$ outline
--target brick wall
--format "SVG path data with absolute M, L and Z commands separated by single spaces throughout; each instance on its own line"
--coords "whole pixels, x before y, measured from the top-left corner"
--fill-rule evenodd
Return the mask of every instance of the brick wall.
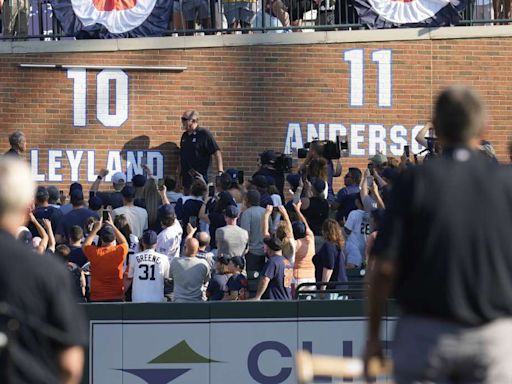
M 307 123 L 343 124 L 351 132 L 351 124 L 365 124 L 364 136 L 368 137 L 368 124 L 381 124 L 388 130 L 395 125 L 402 125 L 409 131 L 407 141 L 411 142 L 410 129 L 429 120 L 432 99 L 439 89 L 453 83 L 469 84 L 479 90 L 488 103 L 490 128 L 487 137 L 495 146 L 500 159 L 506 160 L 506 144 L 512 137 L 509 128 L 512 99 L 512 74 L 508 64 L 512 62 L 512 38 L 482 38 L 451 40 L 425 40 L 401 42 L 229 47 L 180 50 L 157 50 L 97 53 L 17 54 L 0 56 L 0 108 L 2 141 L 0 150 L 7 150 L 7 134 L 19 128 L 28 136 L 28 148 L 39 148 L 39 172 L 48 178 L 48 149 L 95 149 L 96 169 L 105 166 L 107 149 L 159 149 L 165 153 L 165 174 L 173 173 L 176 166 L 176 148 L 180 135 L 180 113 L 188 107 L 200 111 L 202 124 L 212 130 L 224 153 L 226 167 L 240 168 L 250 172 L 255 169 L 257 154 L 265 149 L 283 150 L 289 122 L 300 123 L 305 141 Z M 66 69 L 21 69 L 19 63 L 41 63 L 108 65 L 182 65 L 188 68 L 182 73 L 138 71 L 126 71 L 129 77 L 129 119 L 119 128 L 106 128 L 96 119 L 96 70 L 87 70 L 87 127 L 73 128 L 73 81 L 67 78 Z M 383 49 L 392 49 L 392 107 L 382 108 L 377 107 L 377 65 L 372 62 L 371 52 Z M 364 107 L 349 107 L 349 63 L 343 60 L 344 50 L 364 48 Z M 344 158 L 344 164 L 362 166 L 368 162 L 367 139 L 360 144 L 363 155 Z M 70 179 L 69 164 L 64 156 L 62 163 L 63 184 L 68 184 Z M 84 156 L 80 170 L 80 179 L 85 182 L 87 163 Z

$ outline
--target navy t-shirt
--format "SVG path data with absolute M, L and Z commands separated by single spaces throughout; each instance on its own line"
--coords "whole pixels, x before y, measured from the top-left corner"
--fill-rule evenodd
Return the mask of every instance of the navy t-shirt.
M 239 273 L 231 276 L 227 282 L 226 287 L 226 291 L 229 295 L 232 292 L 238 292 L 238 300 L 246 300 L 249 298 L 248 285 L 248 280 L 243 274 Z
M 341 249 L 336 244 L 326 241 L 317 253 L 313 256 L 313 263 L 315 267 L 315 278 L 316 282 L 321 282 L 322 278 L 323 268 L 334 270 L 329 281 L 340 281 L 344 282 L 348 281 L 346 273 L 344 256 Z M 344 286 L 336 285 L 329 285 L 328 288 L 333 289 L 339 288 L 340 290 Z
M 97 196 L 102 200 L 102 204 L 104 207 L 111 206 L 113 210 L 114 209 L 121 207 L 124 205 L 123 198 L 121 192 L 96 192 L 96 196 Z
M 75 264 L 81 267 L 86 263 L 88 262 L 88 260 L 85 255 L 82 248 L 83 247 L 71 246 L 69 247 L 71 251 L 68 258 L 70 262 Z
M 36 219 L 48 219 L 51 221 L 52 229 L 55 231 L 57 228 L 60 221 L 63 216 L 62 211 L 58 208 L 53 207 L 49 206 L 47 207 L 38 207 L 34 209 L 33 213 Z M 40 236 L 35 227 L 31 222 L 28 227 L 33 236 Z
M 273 201 L 271 197 L 268 193 L 264 192 L 265 193 L 261 193 L 260 198 L 260 206 L 264 208 L 265 208 L 269 205 L 273 206 Z
M 226 288 L 226 285 L 230 276 L 229 274 L 213 274 L 213 275 L 209 282 L 206 292 L 209 301 L 217 301 L 222 300 L 224 296 L 224 292 Z
M 293 276 L 293 268 L 289 261 L 284 257 L 280 255 L 274 255 L 270 256 L 261 273 L 264 276 L 268 277 L 270 280 L 268 287 L 262 298 L 273 300 L 292 300 L 291 287 Z
M 66 238 L 66 240 L 69 236 L 69 232 L 72 226 L 76 225 L 80 226 L 86 233 L 86 223 L 89 217 L 93 217 L 99 221 L 98 213 L 87 208 L 80 208 L 74 209 L 65 215 L 61 219 L 58 227 L 56 233 Z
M 190 198 L 183 203 L 182 199 L 179 199 L 176 205 L 175 209 L 178 219 L 181 220 L 183 228 L 187 229 L 186 228 L 187 224 L 189 223 L 190 217 L 194 216 L 195 217 L 199 217 L 199 212 L 203 204 L 203 200 L 198 200 L 194 198 Z M 197 227 L 198 219 L 196 225 Z

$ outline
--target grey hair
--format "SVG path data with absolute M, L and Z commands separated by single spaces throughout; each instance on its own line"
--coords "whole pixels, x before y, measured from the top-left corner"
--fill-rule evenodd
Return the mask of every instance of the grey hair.
M 36 187 L 31 174 L 30 168 L 25 162 L 15 158 L 9 157 L 2 157 L 0 160 L 0 218 L 9 213 L 20 213 L 26 210 L 33 201 Z
M 10 135 L 9 136 L 9 143 L 11 146 L 12 147 L 18 147 L 23 139 L 25 138 L 25 136 L 20 130 L 16 131 Z

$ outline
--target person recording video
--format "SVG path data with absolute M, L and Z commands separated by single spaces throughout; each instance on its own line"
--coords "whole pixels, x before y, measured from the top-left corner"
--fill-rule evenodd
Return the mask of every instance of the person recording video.
M 276 167 L 276 162 L 278 157 L 275 151 L 271 150 L 267 150 L 260 154 L 260 168 L 253 174 L 253 178 L 256 176 L 261 175 L 266 177 L 269 176 L 273 178 L 275 182 L 275 185 L 282 199 L 284 199 L 284 187 L 285 177 L 284 175 L 285 171 Z

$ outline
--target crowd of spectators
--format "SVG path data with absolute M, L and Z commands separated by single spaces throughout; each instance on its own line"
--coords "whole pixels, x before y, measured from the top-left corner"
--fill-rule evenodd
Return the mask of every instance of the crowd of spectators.
M 74 283 L 77 301 L 192 302 L 197 301 L 262 299 L 291 300 L 297 285 L 311 283 L 304 289 L 317 290 L 310 298 L 338 298 L 337 293 L 322 294 L 323 290 L 343 289 L 350 276 L 361 276 L 372 267 L 371 253 L 394 180 L 422 160 L 405 152 L 399 160 L 379 153 L 369 158 L 367 169 L 348 168 L 344 176 L 344 187 L 334 194 L 332 181 L 342 170 L 341 160 L 329 165 L 319 149 L 311 150 L 298 172 L 285 174 L 275 168 L 276 154 L 270 150 L 260 154 L 260 167 L 246 181 L 237 169 L 224 170 L 219 146 L 209 131 L 199 126 L 199 114 L 194 111 L 186 111 L 183 116 L 182 156 L 178 170 L 178 179 L 168 175 L 162 180 L 156 179 L 147 166 L 129 182 L 122 172 L 113 173 L 111 186 L 98 189 L 110 171 L 101 168 L 95 182 L 88 187 L 73 182 L 65 192 L 51 186 L 38 186 L 35 192 L 34 205 L 26 225 L 18 228 L 17 238 L 45 258 L 55 255 L 66 263 Z M 11 148 L 6 156 L 21 157 L 26 147 L 26 137 L 17 131 L 10 138 Z M 432 149 L 424 161 L 438 155 L 426 136 L 431 127 L 427 125 L 415 139 Z M 207 183 L 211 156 L 216 158 L 219 171 L 213 183 Z M 493 147 L 487 142 L 482 142 L 481 152 L 495 162 Z M 201 171 L 186 166 L 186 162 L 204 165 Z M 194 139 L 188 153 L 185 146 L 189 137 Z

